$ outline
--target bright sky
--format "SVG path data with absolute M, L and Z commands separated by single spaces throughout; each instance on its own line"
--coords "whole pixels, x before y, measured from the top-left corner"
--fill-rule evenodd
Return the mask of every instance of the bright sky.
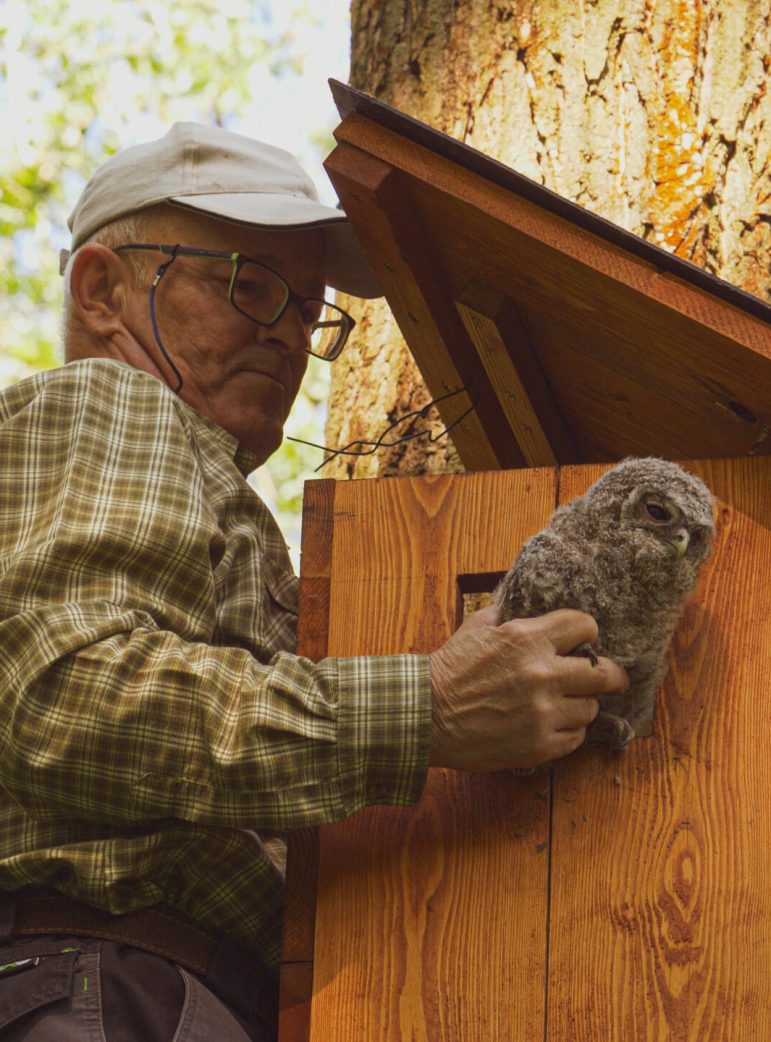
M 327 81 L 332 78 L 347 82 L 349 74 L 350 41 L 349 14 L 350 0 L 324 0 L 311 6 L 316 24 L 293 19 L 291 5 L 277 0 L 270 5 L 274 25 L 278 31 L 292 28 L 297 53 L 304 55 L 301 76 L 287 76 L 281 80 L 279 88 L 267 69 L 262 69 L 266 96 L 270 97 L 270 104 L 260 105 L 248 127 L 241 127 L 252 136 L 284 148 L 296 155 L 314 179 L 324 202 L 335 205 L 336 197 L 320 163 L 317 149 L 309 142 L 309 135 L 323 127 L 334 128 L 339 120 Z
M 330 77 L 347 81 L 349 68 L 349 0 L 324 0 L 323 4 L 305 4 L 283 0 L 252 0 L 267 23 L 265 31 L 270 40 L 287 33 L 291 38 L 290 55 L 301 71 L 289 70 L 276 78 L 269 61 L 255 60 L 250 69 L 248 87 L 254 102 L 239 122 L 230 127 L 289 150 L 309 169 L 325 202 L 334 200 L 312 138 L 324 129 L 330 130 L 339 122 L 327 82 Z M 0 69 L 0 124 L 3 130 L 0 158 L 3 162 L 15 153 L 22 162 L 38 160 L 39 122 L 46 119 L 52 106 L 61 107 L 61 95 L 48 90 L 45 78 L 49 70 L 27 46 L 26 39 L 32 17 L 23 0 L 0 0 L 0 56 L 7 65 Z M 132 71 L 127 62 L 114 60 L 105 69 L 102 84 L 102 107 L 89 135 L 108 128 L 118 132 L 122 147 L 160 137 L 174 120 L 199 118 L 196 93 L 190 90 L 167 102 L 162 116 L 151 107 L 137 108 L 130 83 Z M 142 30 L 156 33 L 168 48 L 167 37 L 173 33 L 173 15 L 153 7 L 155 23 L 149 26 L 142 9 L 119 1 L 110 9 L 115 32 L 140 37 Z M 89 62 L 90 39 L 66 41 L 70 63 Z M 200 30 L 201 41 L 192 41 L 192 46 L 205 46 L 207 35 L 217 30 L 211 15 L 192 26 Z M 62 131 L 62 142 L 70 147 L 79 141 L 78 120 Z M 82 18 L 92 0 L 72 0 L 71 12 Z M 73 204 L 83 183 L 64 184 Z M 57 43 L 55 26 L 46 30 L 49 48 Z M 222 91 L 223 109 L 227 111 L 227 87 Z M 232 8 L 240 0 L 226 0 Z M 65 140 L 70 133 L 75 141 Z

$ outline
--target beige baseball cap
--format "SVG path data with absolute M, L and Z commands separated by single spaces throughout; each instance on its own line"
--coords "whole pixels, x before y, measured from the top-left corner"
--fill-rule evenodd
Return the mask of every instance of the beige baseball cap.
M 112 221 L 163 201 L 232 222 L 279 230 L 320 227 L 325 235 L 326 282 L 335 289 L 368 299 L 383 295 L 343 211 L 321 204 L 313 182 L 289 152 L 221 128 L 182 121 L 173 125 L 161 139 L 121 150 L 99 167 L 87 184 L 67 222 L 72 234 L 71 250 L 62 252 L 59 269 L 63 272 L 69 256 L 94 232 Z

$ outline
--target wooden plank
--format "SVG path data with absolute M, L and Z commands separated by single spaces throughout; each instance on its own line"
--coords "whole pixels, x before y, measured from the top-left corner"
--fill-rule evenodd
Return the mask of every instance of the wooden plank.
M 315 916 L 316 882 L 318 855 L 318 830 L 314 828 L 292 830 L 288 835 L 285 904 L 282 941 L 282 960 L 283 964 L 312 962 L 315 931 Z
M 415 142 L 434 154 L 449 160 L 452 164 L 529 201 L 629 253 L 647 260 L 655 267 L 688 283 L 703 288 L 718 300 L 725 301 L 767 322 L 771 322 L 771 304 L 721 279 L 707 271 L 607 220 L 498 161 L 365 93 L 336 80 L 330 80 L 330 86 L 342 120 L 355 111 L 378 125 L 389 129 L 402 138 Z
M 562 255 L 576 262 L 576 273 L 582 265 L 616 283 L 626 285 L 645 297 L 722 334 L 729 339 L 771 359 L 771 328 L 767 322 L 716 297 L 705 290 L 661 271 L 654 263 L 606 240 L 529 200 L 453 163 L 447 159 L 355 113 L 345 119 L 334 132 L 337 142 L 351 144 L 409 175 L 409 190 L 413 198 L 418 198 L 417 186 L 436 190 L 428 198 L 439 210 L 420 208 L 421 219 L 433 218 L 431 226 L 446 219 L 449 210 L 453 222 L 457 219 L 456 202 L 499 224 L 517 230 L 519 242 L 541 243 L 545 249 L 542 257 Z M 458 259 L 461 267 L 471 259 L 472 267 L 466 269 L 479 278 L 476 265 L 485 263 L 486 231 L 489 225 L 484 221 L 477 226 L 472 258 L 464 251 Z M 561 286 L 556 282 L 554 302 L 573 303 L 571 292 L 577 285 Z M 455 227 L 452 222 L 444 231 L 451 235 Z M 550 268 L 545 265 L 540 272 L 548 276 Z M 515 264 L 505 274 L 516 272 Z
M 336 481 L 323 479 L 306 482 L 304 489 L 301 555 L 302 575 L 300 586 L 297 653 L 316 661 L 327 657 L 333 538 L 333 521 Z M 283 933 L 283 961 L 293 963 L 313 960 L 313 950 L 318 837 L 316 828 L 290 832 L 288 843 L 286 894 L 286 910 Z
M 552 339 L 545 367 L 548 373 L 560 372 L 559 380 L 573 380 L 570 396 L 558 392 L 567 420 L 575 434 L 584 461 L 610 461 L 630 455 L 657 455 L 666 458 L 685 459 L 697 444 L 704 456 L 718 458 L 728 450 L 738 455 L 761 454 L 768 443 L 768 430 L 764 420 L 748 421 L 732 410 L 740 407 L 728 393 L 713 393 L 710 402 L 706 402 L 707 375 L 697 375 L 694 365 L 694 379 L 702 384 L 698 395 L 690 382 L 683 381 L 678 397 L 671 397 L 677 386 L 676 375 L 671 372 L 669 389 L 654 384 L 653 375 L 663 363 L 652 356 L 642 361 L 652 379 L 644 384 L 628 369 L 640 356 L 626 356 L 626 372 L 610 368 L 582 349 L 583 336 L 566 330 L 563 340 Z M 707 425 L 707 415 L 714 421 Z
M 281 1042 L 307 1042 L 310 1036 L 310 1024 L 313 987 L 313 961 L 301 962 L 283 962 L 281 969 L 279 1009 L 279 1026 L 278 1037 Z
M 494 321 L 466 304 L 457 301 L 457 307 L 465 326 L 481 357 L 485 368 L 527 465 L 532 466 L 556 465 L 557 460 L 539 418 L 528 396 L 523 383 L 506 350 L 500 331 Z
M 628 405 L 643 412 L 663 440 L 669 438 L 668 451 L 670 458 L 695 458 L 698 448 L 707 456 L 716 458 L 747 455 L 768 438 L 771 421 L 765 359 L 710 331 L 695 333 L 691 322 L 665 312 L 660 306 L 618 302 L 613 295 L 597 294 L 598 312 L 585 315 L 579 327 L 551 309 L 541 308 L 534 298 L 525 308 L 526 321 L 536 343 L 548 345 L 548 351 L 537 353 L 557 398 L 574 417 L 578 440 L 588 442 L 601 424 L 589 403 L 582 404 L 581 394 L 591 379 L 596 397 L 603 397 L 611 423 L 620 427 Z M 615 460 L 631 450 L 619 444 L 611 447 Z M 628 422 L 626 437 L 633 439 L 639 436 L 637 426 Z M 586 371 L 587 377 L 577 382 L 574 373 Z M 573 376 L 571 391 L 567 392 L 567 373 Z M 624 400 L 617 398 L 623 387 Z
M 391 174 L 399 189 L 376 225 L 370 204 L 342 181 L 338 188 L 354 225 L 376 269 L 410 348 L 429 383 L 458 362 L 453 339 L 439 346 L 434 336 L 422 336 L 400 299 L 413 275 L 393 264 L 393 239 L 400 217 L 421 230 L 421 253 L 442 276 L 442 301 L 452 299 L 468 306 L 467 296 L 475 285 L 513 300 L 531 340 L 533 356 L 549 387 L 552 400 L 535 398 L 519 358 L 514 363 L 536 417 L 559 462 L 616 460 L 630 453 L 655 452 L 668 458 L 695 458 L 771 454 L 771 324 L 703 288 L 662 270 L 648 256 L 642 257 L 499 185 L 353 112 L 336 131 L 339 147 L 327 163 L 336 185 L 336 157 L 358 150 Z M 521 438 L 523 416 L 502 399 L 512 381 L 499 370 L 488 374 L 482 350 L 475 366 L 495 387 L 514 444 Z M 480 422 L 500 458 L 500 420 L 487 415 L 490 404 L 485 396 L 478 406 Z M 559 445 L 548 426 L 565 421 L 572 437 Z M 541 443 L 522 454 L 524 458 L 544 460 Z M 413 313 L 425 333 L 431 317 Z M 466 449 L 461 453 L 467 466 L 477 468 Z M 654 439 L 645 445 L 645 427 L 650 425 Z M 463 374 L 474 372 L 474 365 L 463 360 Z M 430 311 L 436 304 L 433 296 L 425 298 Z
M 477 1038 L 493 1041 L 542 1042 L 548 842 L 548 781 L 501 775 L 488 777 L 432 770 L 423 796 L 417 807 L 402 811 L 382 808 L 365 810 L 343 824 L 322 829 L 311 1039 L 315 1042 L 350 1042 L 353 1038 L 382 1042 L 464 1042 Z
M 542 525 L 555 507 L 557 473 L 549 468 L 531 470 L 381 479 L 339 484 L 336 494 L 329 655 L 356 654 L 343 648 L 366 649 L 366 654 L 421 653 L 434 649 L 453 632 L 459 575 L 494 572 L 508 568 L 525 539 Z M 353 609 L 357 603 L 368 607 L 360 612 Z
M 528 466 L 554 466 L 559 462 L 578 461 L 573 438 L 557 405 L 534 350 L 530 336 L 512 300 L 473 279 L 455 303 L 461 316 Z
M 547 1038 L 550 1042 L 595 1042 L 600 1038 L 615 1042 L 748 1042 L 771 1036 L 771 991 L 767 980 L 771 951 L 771 892 L 768 887 L 768 851 L 771 838 L 771 769 L 765 751 L 769 735 L 765 695 L 771 664 L 771 460 L 754 459 L 689 464 L 720 498 L 716 550 L 678 629 L 670 656 L 670 672 L 659 695 L 653 737 L 636 741 L 622 754 L 590 749 L 558 765 L 554 773 L 552 870 Z M 603 468 L 579 468 L 562 471 L 561 499 L 581 493 Z
M 506 422 L 485 374 L 476 364 L 476 355 L 445 286 L 440 266 L 422 233 L 420 218 L 412 211 L 396 174 L 382 163 L 351 147 L 339 147 L 324 163 L 344 206 L 351 202 L 351 222 L 363 242 L 369 246 L 373 267 L 412 351 L 420 356 L 422 373 L 433 399 L 443 399 L 436 405 L 447 427 L 483 399 L 485 403 L 486 422 L 483 426 L 475 409 L 453 428 L 452 437 L 465 466 L 472 469 L 522 465 L 523 459 L 508 433 Z M 465 387 L 465 392 L 446 396 Z
M 280 987 L 279 1042 L 305 1042 L 309 1039 L 315 928 L 315 910 L 318 864 L 318 832 L 315 828 L 290 831 L 287 841 L 287 861 Z M 298 653 L 317 661 L 327 656 L 330 582 L 332 559 L 334 502 L 336 483 L 332 480 L 307 481 L 304 488 L 298 632 Z
M 301 552 L 301 570 L 297 644 L 299 653 L 317 662 L 327 655 L 329 615 L 329 591 L 332 557 L 334 499 L 336 484 L 331 478 L 307 481 L 304 486 Z
M 583 258 L 571 256 L 568 249 L 573 233 L 565 232 L 565 248 L 561 250 L 475 211 L 469 204 L 443 197 L 433 185 L 410 185 L 410 192 L 439 259 L 452 252 L 453 263 L 447 270 L 448 289 L 458 300 L 466 291 L 470 272 L 490 289 L 511 296 L 531 337 L 536 357 L 547 378 L 558 409 L 565 416 L 583 461 L 591 459 L 584 449 L 599 424 L 583 393 L 589 379 L 581 379 L 583 366 L 591 374 L 596 396 L 602 396 L 612 429 L 619 432 L 603 458 L 611 463 L 633 450 L 627 442 L 640 434 L 629 420 L 625 403 L 613 397 L 618 383 L 626 384 L 624 393 L 634 409 L 639 402 L 665 439 L 670 431 L 671 444 L 662 453 L 670 458 L 747 455 L 766 431 L 762 451 L 771 451 L 771 328 L 748 316 L 753 328 L 713 320 L 714 303 L 701 291 L 693 289 L 685 312 L 673 279 L 664 280 L 672 295 L 648 296 L 650 281 L 629 284 L 598 269 L 604 253 L 589 242 Z M 754 423 L 743 423 L 731 403 L 738 404 L 741 415 L 754 415 Z M 722 448 L 714 449 L 717 433 L 724 438 Z
M 351 1038 L 386 1042 L 467 1042 L 472 1039 L 542 1042 L 547 879 L 548 799 L 543 778 L 431 771 L 420 803 L 408 809 L 370 808 L 341 823 L 321 829 L 311 1042 L 350 1042 Z M 354 482 L 337 487 L 329 649 L 332 655 L 429 651 L 453 630 L 460 575 L 497 574 L 508 567 L 524 539 L 542 526 L 554 507 L 557 477 L 552 469 Z

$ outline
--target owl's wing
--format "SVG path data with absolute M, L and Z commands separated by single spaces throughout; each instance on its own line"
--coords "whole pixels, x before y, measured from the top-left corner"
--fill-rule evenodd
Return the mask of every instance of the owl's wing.
M 531 617 L 564 607 L 583 608 L 578 591 L 583 588 L 584 556 L 577 548 L 553 530 L 545 529 L 534 536 L 525 544 L 520 554 L 496 591 L 496 600 L 504 619 Z

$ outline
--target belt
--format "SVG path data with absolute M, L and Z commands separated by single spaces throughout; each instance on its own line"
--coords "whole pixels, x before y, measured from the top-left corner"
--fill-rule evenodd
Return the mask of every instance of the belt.
M 157 907 L 116 915 L 51 891 L 23 892 L 14 895 L 14 917 L 11 932 L 17 936 L 44 934 L 70 934 L 105 939 L 124 943 L 166 957 L 202 977 L 206 977 L 211 969 L 218 943 L 214 936 L 172 913 Z
M 33 888 L 9 893 L 0 893 L 0 943 L 11 936 L 54 934 L 91 937 L 119 942 L 168 958 L 199 976 L 219 997 L 243 1016 L 256 1016 L 266 1024 L 275 1023 L 277 1012 L 277 976 L 264 965 L 257 954 L 243 947 L 225 935 L 215 935 L 199 927 L 173 910 L 158 906 L 117 915 L 73 899 L 49 888 Z

